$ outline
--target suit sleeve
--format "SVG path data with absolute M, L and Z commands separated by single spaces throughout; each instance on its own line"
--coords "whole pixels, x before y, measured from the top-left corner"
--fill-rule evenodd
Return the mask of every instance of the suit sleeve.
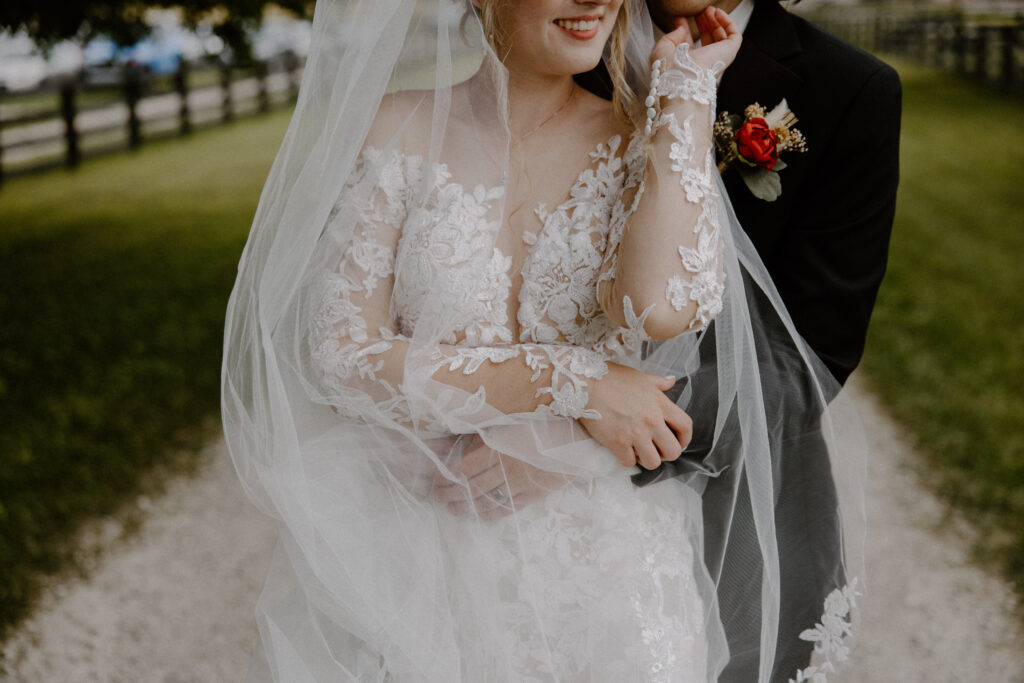
M 770 270 L 797 328 L 838 381 L 843 384 L 862 356 L 870 316 L 885 270 L 896 201 L 901 100 L 901 86 L 896 72 L 883 64 L 867 80 L 837 125 L 828 147 L 815 168 L 811 169 L 791 222 L 776 248 Z

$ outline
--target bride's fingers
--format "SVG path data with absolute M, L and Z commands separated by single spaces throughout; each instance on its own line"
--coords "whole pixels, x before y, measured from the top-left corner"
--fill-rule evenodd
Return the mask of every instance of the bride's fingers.
M 728 13 L 715 7 L 715 19 L 720 29 L 715 31 L 716 41 L 731 39 L 741 39 L 741 33 L 737 25 L 731 18 Z
M 709 7 L 706 11 L 699 13 L 695 19 L 702 45 L 707 45 L 714 41 L 713 36 L 714 29 L 718 26 L 717 22 L 713 23 L 712 19 L 708 16 L 714 17 L 713 7 Z
M 692 439 L 693 425 L 692 420 L 688 414 L 666 397 L 665 398 L 662 407 L 663 416 L 665 422 L 675 435 L 681 448 L 685 450 Z
M 435 501 L 445 503 L 464 500 L 468 497 L 475 497 L 496 487 L 504 478 L 500 468 L 496 466 L 481 473 L 468 482 L 453 482 L 447 481 L 433 488 L 432 494 Z M 488 481 L 497 481 L 490 488 L 484 489 Z
M 634 444 L 634 450 L 636 454 L 637 464 L 644 468 L 650 470 L 655 469 L 661 464 L 661 456 L 658 451 L 653 442 L 649 441 L 645 443 Z
M 503 467 L 494 467 L 469 480 L 470 492 L 474 498 L 478 498 L 482 496 L 490 496 L 491 492 L 500 488 L 508 490 L 508 476 Z
M 653 54 L 658 54 L 665 51 L 671 52 L 679 45 L 683 43 L 693 44 L 693 35 L 691 32 L 690 25 L 685 17 L 677 17 L 675 29 L 666 34 L 656 43 Z
M 683 449 L 675 435 L 667 424 L 663 424 L 661 428 L 657 430 L 654 436 L 654 442 L 659 452 L 661 460 L 666 461 L 674 461 L 678 459 L 682 453 Z
M 631 446 L 626 444 L 621 444 L 613 448 L 609 447 L 618 462 L 625 467 L 632 467 L 637 464 L 636 454 Z
M 493 512 L 507 508 L 511 509 L 511 502 L 500 504 L 490 496 L 483 496 L 469 500 L 465 500 L 448 503 L 446 507 L 449 513 L 456 516 L 463 517 L 477 516 L 482 517 L 486 516 Z
M 700 32 L 702 45 L 707 46 L 730 39 L 741 39 L 740 31 L 727 12 L 717 8 L 709 7 L 705 12 L 698 16 L 697 21 Z
M 453 481 L 437 473 L 434 478 L 432 493 L 434 500 L 441 503 L 456 501 L 465 499 L 467 494 L 467 481 L 472 488 L 474 482 L 485 476 L 492 478 L 503 478 L 502 470 L 490 449 L 476 449 L 469 452 L 454 469 L 454 474 L 460 474 L 466 477 L 466 481 L 459 480 Z
M 687 17 L 677 17 L 675 20 L 675 28 L 667 36 L 671 37 L 673 44 L 678 45 L 682 43 L 692 43 L 694 35 L 690 21 Z
M 700 30 L 700 34 L 702 45 L 709 45 L 726 39 L 728 35 L 726 26 L 732 23 L 726 12 L 713 7 L 709 7 L 697 17 L 697 24 Z
M 446 507 L 451 514 L 458 516 L 484 516 L 497 510 L 513 510 L 513 501 L 518 494 L 507 484 L 503 483 L 498 486 L 492 487 L 485 492 L 474 492 L 471 498 L 463 488 L 463 495 L 460 499 L 447 503 Z M 501 495 L 496 497 L 493 492 L 500 489 Z

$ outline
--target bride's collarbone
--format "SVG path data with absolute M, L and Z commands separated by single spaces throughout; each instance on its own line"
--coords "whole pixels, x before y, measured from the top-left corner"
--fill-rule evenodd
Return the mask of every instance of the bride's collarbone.
M 617 135 L 620 139 L 619 148 L 610 150 L 612 154 L 621 157 L 629 134 L 619 125 L 611 125 L 605 120 L 604 125 L 593 128 L 577 126 L 564 130 L 555 130 L 549 135 L 536 139 L 531 138 L 512 146 L 506 185 L 506 216 L 529 206 L 531 214 L 541 204 L 550 210 L 568 200 L 573 189 L 588 170 L 593 170 L 597 165 L 594 154 L 604 145 L 605 149 Z

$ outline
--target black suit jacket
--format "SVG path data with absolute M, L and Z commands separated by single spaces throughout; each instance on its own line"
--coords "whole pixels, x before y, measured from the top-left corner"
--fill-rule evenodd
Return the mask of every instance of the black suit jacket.
M 785 154 L 788 167 L 781 172 L 782 196 L 772 203 L 754 197 L 733 169 L 723 175 L 737 217 L 760 254 L 798 330 L 841 384 L 861 359 L 871 311 L 885 271 L 897 191 L 901 89 L 897 73 L 882 62 L 828 34 L 769 0 L 758 0 L 738 55 L 724 75 L 718 94 L 718 109 L 740 114 L 755 101 L 770 109 L 785 97 L 807 141 L 809 152 Z

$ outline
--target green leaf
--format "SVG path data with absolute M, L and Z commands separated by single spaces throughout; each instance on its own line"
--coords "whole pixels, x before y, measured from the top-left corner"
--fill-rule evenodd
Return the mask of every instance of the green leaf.
M 737 160 L 750 169 L 755 169 L 759 167 L 752 161 L 743 156 L 739 151 L 737 143 L 734 140 L 731 144 L 731 148 L 734 155 Z
M 781 159 L 777 159 L 776 163 L 771 170 L 775 172 L 782 171 L 789 166 Z
M 753 194 L 760 199 L 771 202 L 775 201 L 782 193 L 781 178 L 777 172 L 762 168 L 750 169 L 740 166 L 739 168 L 744 181 Z

